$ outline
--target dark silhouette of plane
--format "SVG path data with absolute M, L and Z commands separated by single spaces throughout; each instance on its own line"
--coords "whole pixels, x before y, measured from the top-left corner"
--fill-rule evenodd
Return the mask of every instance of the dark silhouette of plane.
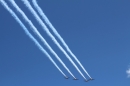
M 76 78 L 72 79 L 75 80 L 79 80 Z
M 91 81 L 89 80 L 85 80 L 85 82 Z
M 89 80 L 85 80 L 85 82 L 91 81 L 95 79 L 91 78 Z
M 96 80 L 92 78 L 91 78 L 88 80 Z
M 65 79 L 69 79 L 69 77 L 65 77 Z

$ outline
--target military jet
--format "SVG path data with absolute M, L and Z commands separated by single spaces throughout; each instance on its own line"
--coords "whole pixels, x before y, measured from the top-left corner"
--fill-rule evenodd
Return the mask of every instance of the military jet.
M 92 78 L 91 78 L 88 80 L 96 80 Z
M 75 80 L 79 80 L 76 78 L 72 79 Z
M 89 80 L 85 80 L 85 82 L 91 81 Z
M 65 79 L 69 79 L 69 77 L 65 77 Z

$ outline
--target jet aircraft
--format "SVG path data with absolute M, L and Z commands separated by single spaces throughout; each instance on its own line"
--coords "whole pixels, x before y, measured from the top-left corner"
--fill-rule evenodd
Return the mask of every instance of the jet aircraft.
M 88 80 L 96 80 L 92 78 L 91 78 Z
M 65 77 L 65 79 L 69 79 L 69 77 Z
M 72 79 L 75 80 L 79 80 L 76 78 Z
M 85 82 L 91 81 L 89 80 L 85 80 Z

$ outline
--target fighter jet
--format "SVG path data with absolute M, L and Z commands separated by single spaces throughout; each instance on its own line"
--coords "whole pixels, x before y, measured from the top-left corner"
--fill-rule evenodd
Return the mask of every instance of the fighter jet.
M 92 78 L 91 78 L 88 80 L 96 80 Z
M 85 82 L 91 81 L 89 80 L 85 80 Z
M 76 78 L 72 79 L 75 80 L 79 80 Z
M 68 79 L 70 78 L 66 76 L 66 77 L 63 78 Z

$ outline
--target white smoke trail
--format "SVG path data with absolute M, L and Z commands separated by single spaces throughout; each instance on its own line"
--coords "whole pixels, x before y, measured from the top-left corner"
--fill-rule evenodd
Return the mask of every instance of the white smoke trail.
M 77 62 L 81 67 L 84 71 L 89 77 L 89 78 L 93 79 L 91 77 L 83 66 L 77 58 L 72 52 L 68 46 L 60 35 L 56 30 L 47 17 L 42 10 L 39 5 L 38 5 L 36 0 L 32 0 L 33 4 L 35 8 L 38 12 L 48 25 L 56 36 L 57 36 L 62 43 L 65 47 L 66 49 L 70 54 Z
M 66 52 L 57 41 L 55 38 L 50 32 L 46 26 L 42 21 L 38 15 L 35 11 L 30 4 L 31 3 L 27 0 L 22 0 L 27 7 L 31 12 L 38 22 L 43 28 L 49 36 L 50 37 L 51 37 L 53 41 L 58 47 L 65 55 L 73 65 L 81 75 L 84 79 L 86 79 L 84 75 L 82 73 L 77 66 L 69 56 Z
M 63 75 L 65 77 L 67 77 L 63 72 L 58 66 L 55 62 L 47 52 L 47 51 L 43 49 L 43 48 L 38 42 L 30 33 L 21 21 L 18 17 L 13 11 L 12 9 L 8 7 L 7 3 L 3 0 L 0 0 L 1 3 L 8 12 L 9 10 L 9 12 L 20 25 L 23 29 L 25 32 L 36 45 L 49 59 L 54 65 Z
M 31 21 L 30 21 L 23 11 L 21 10 L 15 2 L 14 0 L 9 0 L 10 2 L 22 16 L 24 19 L 30 26 L 33 31 L 41 40 L 46 46 L 50 51 L 57 59 L 63 66 L 70 74 L 71 76 L 75 78 L 75 77 L 67 67 L 60 58 L 54 51 L 46 41 L 38 31 Z

